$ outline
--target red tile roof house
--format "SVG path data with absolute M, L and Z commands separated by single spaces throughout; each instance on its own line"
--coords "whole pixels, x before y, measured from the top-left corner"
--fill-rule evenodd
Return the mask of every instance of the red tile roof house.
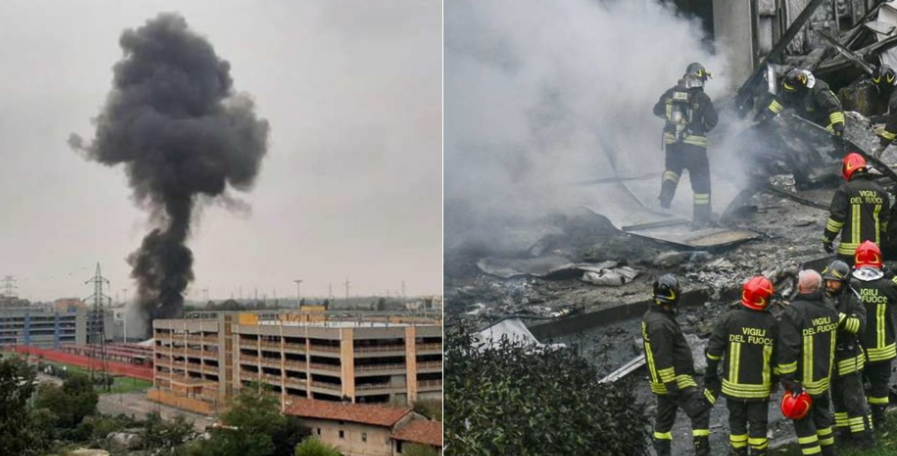
M 442 455 L 442 423 L 428 421 L 410 408 L 370 404 L 358 404 L 306 399 L 295 399 L 284 413 L 299 417 L 305 426 L 310 428 L 312 435 L 337 448 L 346 456 L 402 456 L 402 450 L 410 444 L 427 445 L 433 447 Z

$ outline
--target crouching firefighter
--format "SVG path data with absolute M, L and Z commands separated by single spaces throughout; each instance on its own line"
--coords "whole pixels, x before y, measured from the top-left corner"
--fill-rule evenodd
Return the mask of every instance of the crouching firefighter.
M 697 227 L 709 224 L 711 220 L 711 186 L 706 134 L 718 124 L 718 115 L 709 96 L 704 93 L 703 86 L 711 74 L 699 63 L 692 63 L 687 68 L 685 75 L 678 85 L 666 91 L 655 105 L 653 111 L 655 115 L 666 120 L 663 136 L 663 142 L 665 150 L 665 171 L 663 175 L 661 193 L 659 198 L 661 207 L 669 208 L 676 191 L 680 177 L 685 168 L 689 171 L 691 185 L 693 192 L 693 221 Z
M 840 232 L 840 243 L 837 250 L 838 258 L 849 265 L 853 264 L 855 250 L 864 241 L 870 241 L 880 245 L 888 228 L 890 205 L 889 195 L 875 182 L 870 178 L 866 161 L 860 154 L 854 152 L 845 156 L 842 161 L 842 176 L 845 181 L 835 192 L 830 205 L 830 215 L 824 231 L 823 246 L 827 253 L 834 253 L 833 242 Z
M 657 413 L 654 429 L 654 446 L 658 456 L 671 456 L 672 430 L 676 416 L 677 409 L 681 408 L 691 420 L 694 445 L 696 456 L 709 456 L 709 422 L 712 405 L 704 394 L 698 390 L 694 377 L 694 367 L 691 351 L 675 318 L 675 310 L 680 294 L 679 282 L 674 275 L 666 274 L 653 283 L 653 302 L 642 319 L 642 331 L 645 354 L 650 377 L 650 388 L 657 398 Z
M 845 118 L 841 102 L 824 81 L 819 80 L 808 70 L 792 69 L 786 75 L 782 82 L 782 89 L 765 110 L 760 110 L 755 118 L 756 121 L 763 122 L 775 116 L 787 108 L 793 108 L 799 116 L 823 127 L 837 138 L 841 138 L 845 129 Z
M 794 301 L 785 310 L 781 319 L 777 349 L 778 357 L 778 368 L 785 394 L 799 395 L 804 390 L 812 397 L 813 407 L 807 415 L 793 421 L 802 455 L 810 455 L 821 453 L 825 456 L 835 455 L 832 412 L 830 408 L 829 389 L 839 316 L 833 305 L 823 300 L 822 279 L 819 273 L 811 270 L 804 270 L 799 273 L 798 294 Z
M 895 344 L 895 330 L 893 320 L 893 308 L 897 303 L 897 285 L 886 277 L 882 269 L 882 255 L 877 245 L 867 240 L 856 249 L 855 266 L 851 281 L 866 309 L 866 323 L 862 338 L 866 359 L 863 375 L 870 383 L 868 398 L 872 414 L 872 421 L 876 430 L 883 429 L 886 409 L 889 403 L 888 390 L 892 362 L 897 356 L 897 344 Z
M 844 261 L 836 260 L 824 269 L 822 275 L 826 285 L 826 295 L 833 303 L 839 314 L 839 324 L 837 332 L 831 394 L 838 439 L 855 443 L 865 447 L 874 445 L 871 422 L 863 389 L 862 372 L 865 362 L 865 357 L 859 338 L 865 328 L 866 312 L 858 293 L 849 287 L 851 269 Z
M 729 417 L 731 456 L 747 456 L 749 446 L 751 456 L 767 455 L 768 406 L 775 372 L 775 348 L 778 337 L 778 327 L 774 316 L 766 310 L 774 287 L 766 277 L 756 276 L 744 283 L 740 307 L 725 314 L 714 328 L 706 353 L 707 369 L 705 376 L 705 385 L 713 396 L 720 390 L 726 398 Z M 721 382 L 718 370 L 719 363 L 723 366 Z

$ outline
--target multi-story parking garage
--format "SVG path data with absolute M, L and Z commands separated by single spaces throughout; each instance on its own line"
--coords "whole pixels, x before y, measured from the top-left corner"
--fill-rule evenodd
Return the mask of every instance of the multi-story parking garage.
M 154 360 L 154 388 L 148 393 L 151 399 L 204 413 L 212 413 L 230 397 L 237 388 L 258 384 L 280 396 L 284 407 L 288 406 L 293 398 L 303 398 L 362 403 L 394 402 L 410 403 L 419 399 L 442 398 L 442 329 L 440 320 L 418 318 L 328 319 L 322 314 L 278 314 L 220 313 L 203 318 L 154 321 L 153 328 L 155 341 Z

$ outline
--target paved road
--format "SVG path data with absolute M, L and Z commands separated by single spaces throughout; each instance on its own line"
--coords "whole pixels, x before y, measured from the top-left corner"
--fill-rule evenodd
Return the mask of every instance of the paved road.
M 98 409 L 101 413 L 114 415 L 123 414 L 130 416 L 143 417 L 154 412 L 158 412 L 164 420 L 170 420 L 179 415 L 184 415 L 188 421 L 192 422 L 196 431 L 204 431 L 206 426 L 210 425 L 213 421 L 202 415 L 187 412 L 168 406 L 149 401 L 146 397 L 145 393 L 127 393 L 123 394 L 110 394 L 100 396 L 100 400 L 98 405 Z

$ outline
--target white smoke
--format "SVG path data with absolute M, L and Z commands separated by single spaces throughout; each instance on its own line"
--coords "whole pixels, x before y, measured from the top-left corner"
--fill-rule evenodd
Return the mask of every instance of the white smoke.
M 711 54 L 703 43 L 701 24 L 676 15 L 676 11 L 653 0 L 568 0 L 557 2 L 534 0 L 454 0 L 445 4 L 445 244 L 452 247 L 470 236 L 480 236 L 502 218 L 520 221 L 566 210 L 576 204 L 567 194 L 573 182 L 613 176 L 628 176 L 657 172 L 658 193 L 664 157 L 660 147 L 663 121 L 652 114 L 653 105 L 664 91 L 677 83 L 689 63 L 699 61 L 714 73 L 705 90 L 714 100 L 729 86 L 724 56 Z

